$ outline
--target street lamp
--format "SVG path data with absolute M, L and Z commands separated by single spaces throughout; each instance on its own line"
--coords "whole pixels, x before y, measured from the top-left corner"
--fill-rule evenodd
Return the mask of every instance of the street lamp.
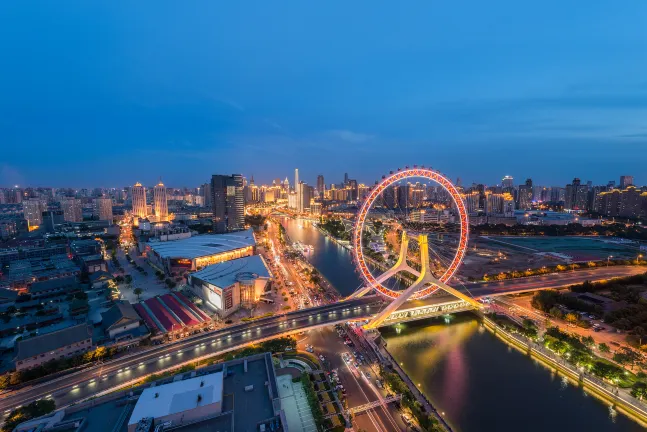
M 612 255 L 609 255 L 607 259 L 607 267 L 609 266 L 610 258 L 614 258 L 613 257 Z

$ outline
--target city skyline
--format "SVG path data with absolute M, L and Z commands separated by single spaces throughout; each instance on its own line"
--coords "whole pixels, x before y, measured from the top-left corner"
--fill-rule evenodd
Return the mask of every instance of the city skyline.
M 37 16 L 27 4 L 0 5 L 0 24 L 7 39 L 19 42 L 2 46 L 3 70 L 0 130 L 4 151 L 0 167 L 0 185 L 118 186 L 138 180 L 151 185 L 161 172 L 167 184 L 200 184 L 214 172 L 242 172 L 267 182 L 277 172 L 288 173 L 298 165 L 308 183 L 314 183 L 317 173 L 332 179 L 347 171 L 366 183 L 414 161 L 441 168 L 452 178 L 492 183 L 504 174 L 532 178 L 540 184 L 566 184 L 574 175 L 600 184 L 631 171 L 639 184 L 647 183 L 641 168 L 647 158 L 647 136 L 643 118 L 647 103 L 646 68 L 647 33 L 643 31 L 644 4 L 612 9 L 602 4 L 577 9 L 578 21 L 574 24 L 560 2 L 543 2 L 541 8 L 505 1 L 495 5 L 411 4 L 393 11 L 392 7 L 354 3 L 341 16 L 335 4 L 317 5 L 294 4 L 287 8 L 258 4 L 254 14 L 241 5 L 204 3 L 201 8 L 131 5 L 127 11 L 116 5 L 45 5 Z M 144 24 L 131 20 L 137 12 L 148 17 Z M 362 31 L 357 31 L 355 16 L 362 16 Z M 129 168 L 137 165 L 137 180 Z M 181 25 L 178 15 L 192 26 Z

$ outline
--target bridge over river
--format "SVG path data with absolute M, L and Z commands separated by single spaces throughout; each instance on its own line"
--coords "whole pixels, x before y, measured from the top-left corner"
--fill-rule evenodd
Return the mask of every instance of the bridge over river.
M 57 407 L 62 407 L 127 386 L 153 373 L 159 373 L 192 362 L 202 360 L 255 343 L 287 335 L 296 334 L 314 328 L 332 325 L 342 322 L 370 319 L 385 307 L 385 303 L 375 295 L 363 297 L 266 318 L 191 337 L 172 343 L 157 346 L 80 370 L 55 379 L 37 383 L 3 394 L 0 400 L 0 412 L 6 414 L 10 410 L 38 399 L 51 398 L 55 400 Z M 607 269 L 587 270 L 492 283 L 474 284 L 461 291 L 475 298 L 566 286 L 586 280 L 598 280 L 640 273 L 645 268 L 629 267 L 611 267 Z M 406 302 L 385 320 L 384 325 L 447 314 L 469 309 L 460 299 L 443 294 L 420 301 Z

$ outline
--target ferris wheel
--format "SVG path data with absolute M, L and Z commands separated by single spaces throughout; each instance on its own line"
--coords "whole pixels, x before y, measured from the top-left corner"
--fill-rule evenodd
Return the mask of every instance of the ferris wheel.
M 389 299 L 397 300 L 398 305 L 408 299 L 423 299 L 442 289 L 470 302 L 474 300 L 448 286 L 463 261 L 468 247 L 469 227 L 467 209 L 459 191 L 446 176 L 430 168 L 413 166 L 386 175 L 369 191 L 361 203 L 353 229 L 352 251 L 357 268 L 366 284 L 353 296 L 361 296 L 372 290 Z M 376 253 L 366 245 L 378 243 L 383 239 L 374 235 L 375 231 L 366 229 L 370 224 L 374 226 L 379 223 L 382 228 L 383 237 L 391 240 L 389 244 L 391 252 Z M 405 288 L 400 290 L 393 278 L 402 279 L 404 273 L 408 279 Z M 412 187 L 424 190 L 417 199 L 412 192 Z M 433 191 L 436 200 L 430 200 L 428 191 Z M 429 215 L 434 215 L 434 223 L 426 222 Z M 417 254 L 411 254 L 410 245 L 417 250 Z M 399 249 L 395 244 L 399 241 Z

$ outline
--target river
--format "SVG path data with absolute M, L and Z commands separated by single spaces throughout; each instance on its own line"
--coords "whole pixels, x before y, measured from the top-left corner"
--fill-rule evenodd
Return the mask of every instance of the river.
M 421 321 L 402 325 L 397 332 L 393 327 L 382 329 L 389 351 L 437 409 L 442 412 L 455 431 L 468 432 L 544 432 L 570 432 L 577 431 L 624 432 L 645 431 L 643 427 L 625 415 L 611 409 L 608 403 L 598 400 L 561 376 L 557 375 L 539 362 L 512 348 L 484 329 L 473 315 L 468 313 L 454 315 L 450 324 L 441 319 Z M 350 252 L 325 237 L 307 222 L 285 218 L 283 223 L 290 238 L 314 246 L 307 259 L 345 296 L 362 284 L 351 260 Z

